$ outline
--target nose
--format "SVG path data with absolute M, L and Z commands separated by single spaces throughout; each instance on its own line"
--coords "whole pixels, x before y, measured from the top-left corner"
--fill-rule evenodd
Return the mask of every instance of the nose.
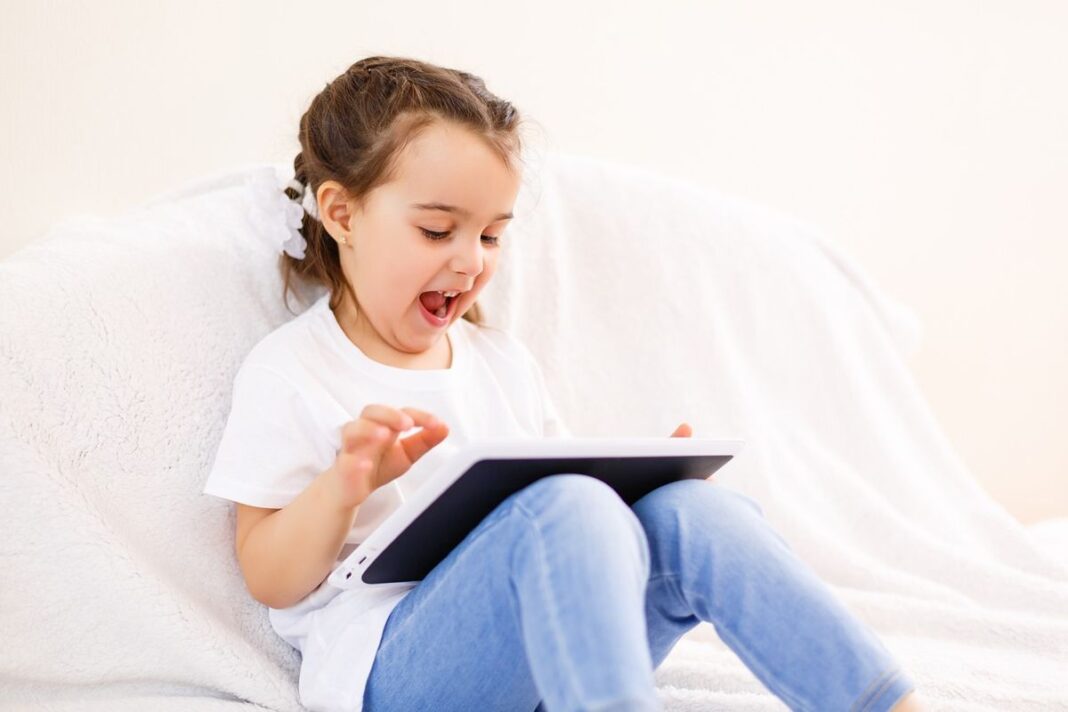
M 467 275 L 473 279 L 477 277 L 484 269 L 484 255 L 485 249 L 482 244 L 481 235 L 476 235 L 474 239 L 466 238 L 453 241 L 454 249 L 450 262 L 450 267 L 453 271 Z

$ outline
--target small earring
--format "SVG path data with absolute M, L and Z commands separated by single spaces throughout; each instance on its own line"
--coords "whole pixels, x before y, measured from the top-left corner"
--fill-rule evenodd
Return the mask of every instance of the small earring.
M 341 243 L 347 245 L 347 241 L 345 237 L 343 236 L 342 236 L 339 238 Z

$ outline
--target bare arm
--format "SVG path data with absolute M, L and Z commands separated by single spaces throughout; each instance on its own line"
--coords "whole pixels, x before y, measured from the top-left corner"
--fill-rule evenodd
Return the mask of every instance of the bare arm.
M 272 608 L 284 608 L 294 605 L 317 588 L 329 574 L 355 520 L 359 507 L 373 491 L 403 474 L 424 454 L 447 436 L 448 427 L 425 411 L 409 407 L 397 409 L 379 403 L 366 406 L 358 419 L 345 425 L 341 432 L 342 446 L 333 465 L 321 473 L 294 499 L 281 509 L 261 508 L 238 503 L 235 545 L 237 557 L 249 591 L 256 600 Z M 398 435 L 416 425 L 420 426 L 420 432 L 398 441 Z
M 329 574 L 352 526 L 359 506 L 339 505 L 331 479 L 337 476 L 332 467 L 322 473 L 297 497 L 281 509 L 260 508 L 237 503 L 236 553 L 249 591 L 256 600 L 273 608 L 285 608 L 296 603 L 313 591 Z

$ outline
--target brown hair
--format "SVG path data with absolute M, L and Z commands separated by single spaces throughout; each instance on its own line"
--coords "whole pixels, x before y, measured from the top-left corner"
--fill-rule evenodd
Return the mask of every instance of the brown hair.
M 438 121 L 450 121 L 466 128 L 479 137 L 511 168 L 520 157 L 519 114 L 513 105 L 488 92 L 482 79 L 468 73 L 404 57 L 372 56 L 357 61 L 316 95 L 300 120 L 298 135 L 301 149 L 294 160 L 295 178 L 314 193 L 322 183 L 330 179 L 342 184 L 351 199 L 361 200 L 377 187 L 392 180 L 400 152 L 427 127 Z M 284 281 L 283 301 L 289 293 L 292 275 L 329 287 L 331 310 L 340 305 L 344 289 L 356 305 L 356 297 L 342 270 L 337 244 L 320 222 L 305 213 L 300 231 L 307 243 L 303 260 L 283 253 L 280 259 Z M 479 326 L 484 322 L 477 302 L 461 317 Z M 285 189 L 290 198 L 300 199 L 292 188 Z

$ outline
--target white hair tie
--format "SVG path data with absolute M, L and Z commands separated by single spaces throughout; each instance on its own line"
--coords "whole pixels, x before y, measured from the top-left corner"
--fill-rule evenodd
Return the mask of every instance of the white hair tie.
M 294 179 L 282 186 L 272 167 L 252 172 L 247 180 L 254 197 L 250 217 L 257 230 L 285 253 L 297 259 L 304 259 L 307 243 L 300 231 L 306 213 L 318 220 L 314 196 L 304 184 Z M 292 188 L 300 194 L 299 200 L 291 199 L 285 192 L 286 187 Z
M 298 198 L 294 199 L 300 203 L 305 212 L 314 219 L 319 220 L 317 201 L 314 191 L 308 190 L 310 186 L 299 181 L 294 178 L 286 185 L 298 193 Z

